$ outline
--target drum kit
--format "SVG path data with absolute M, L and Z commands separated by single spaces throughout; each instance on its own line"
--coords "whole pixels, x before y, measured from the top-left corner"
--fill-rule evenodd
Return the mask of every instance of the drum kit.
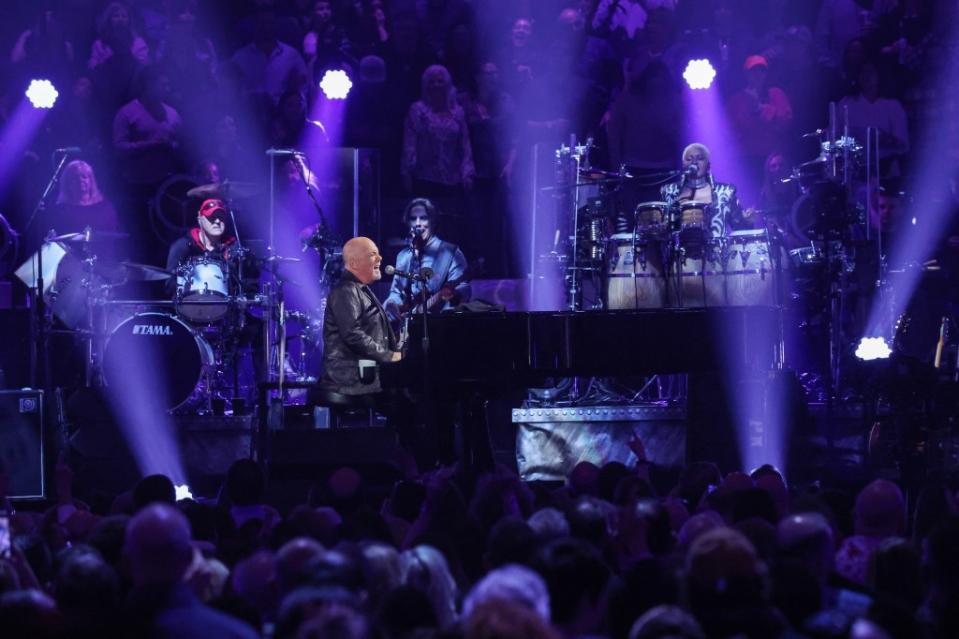
M 685 308 L 726 305 L 776 305 L 780 301 L 781 251 L 776 234 L 766 229 L 736 231 L 727 236 L 712 237 L 708 228 L 708 206 L 699 202 L 680 202 L 671 206 L 664 202 L 642 202 L 635 209 L 635 225 L 632 232 L 612 234 L 608 239 L 606 269 L 606 305 L 610 310 L 675 307 Z
M 256 377 L 275 377 L 277 368 L 294 380 L 307 375 L 307 352 L 316 350 L 322 337 L 322 315 L 285 309 L 280 266 L 302 260 L 276 255 L 261 256 L 237 242 L 226 255 L 207 253 L 184 260 L 173 270 L 110 258 L 110 245 L 128 238 L 126 233 L 98 231 L 87 228 L 83 232 L 46 236 L 41 246 L 45 305 L 44 334 L 70 334 L 85 346 L 84 376 L 86 385 L 125 388 L 132 384 L 149 388 L 153 399 L 166 411 L 205 414 L 226 409 L 228 398 L 234 412 L 255 396 Z M 322 223 L 301 238 L 304 248 L 319 252 L 324 262 L 321 283 L 331 283 L 341 262 L 340 245 Z M 139 293 L 151 283 L 164 284 L 165 296 L 158 299 L 125 298 L 132 282 Z M 38 255 L 34 255 L 15 272 L 31 289 L 37 286 Z M 203 185 L 188 192 L 190 198 L 223 194 L 220 185 Z M 286 354 L 287 340 L 300 339 L 299 362 Z M 287 335 L 288 319 L 302 327 L 297 335 Z M 251 346 L 251 363 L 239 357 L 243 345 Z M 54 352 L 49 354 L 58 359 L 64 354 Z
M 854 296 L 889 295 L 886 260 L 883 251 L 883 231 L 866 211 L 874 211 L 880 183 L 878 130 L 867 128 L 864 145 L 849 135 L 848 115 L 832 104 L 829 127 L 804 136 L 819 138 L 819 155 L 781 175 L 771 174 L 770 210 L 756 212 L 757 228 L 717 234 L 709 227 L 713 212 L 709 203 L 642 201 L 631 210 L 616 205 L 616 193 L 629 183 L 633 190 L 647 192 L 682 175 L 677 170 L 631 176 L 621 167 L 616 173 L 597 171 L 589 166 L 590 143 L 561 145 L 555 154 L 554 184 L 539 190 L 553 192 L 557 216 L 552 251 L 540 255 L 539 264 L 564 276 L 567 309 L 643 309 L 724 306 L 780 306 L 784 312 L 784 333 L 809 334 L 810 343 L 793 350 L 825 352 L 820 379 L 826 394 L 838 394 L 845 346 L 858 338 L 855 318 L 850 316 Z M 880 283 L 874 291 L 862 282 Z M 859 192 L 866 192 L 866 202 L 859 202 Z

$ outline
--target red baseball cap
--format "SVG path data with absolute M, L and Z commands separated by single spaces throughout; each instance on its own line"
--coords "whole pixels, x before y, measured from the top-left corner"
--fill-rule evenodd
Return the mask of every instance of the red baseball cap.
M 744 70 L 748 71 L 757 66 L 762 66 L 768 68 L 768 63 L 765 57 L 760 55 L 751 55 L 746 58 L 744 65 Z
M 222 200 L 215 198 L 210 198 L 203 201 L 199 208 L 199 213 L 206 217 L 212 217 L 218 212 L 222 212 L 223 216 L 228 216 L 228 210 L 225 204 Z

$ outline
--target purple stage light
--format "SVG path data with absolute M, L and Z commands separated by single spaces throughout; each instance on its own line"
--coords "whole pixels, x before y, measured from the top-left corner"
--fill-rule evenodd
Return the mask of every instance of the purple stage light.
M 35 109 L 49 109 L 53 107 L 58 97 L 59 93 L 51 82 L 45 79 L 35 79 L 30 82 L 25 94 Z
M 696 90 L 708 89 L 712 84 L 716 76 L 716 71 L 707 59 L 694 59 L 689 61 L 683 73 L 683 77 L 690 88 Z
M 352 87 L 352 82 L 347 73 L 342 70 L 337 69 L 335 70 L 329 70 L 324 73 L 319 85 L 327 99 L 334 100 L 345 100 Z

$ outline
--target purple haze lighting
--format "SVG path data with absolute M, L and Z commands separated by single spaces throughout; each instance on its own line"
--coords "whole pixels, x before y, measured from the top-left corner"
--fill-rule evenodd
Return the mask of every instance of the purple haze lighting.
M 25 98 L 20 100 L 0 133 L 0 148 L 4 149 L 0 156 L 0 197 L 4 194 L 10 186 L 17 181 L 23 153 L 30 145 L 36 133 L 41 126 L 49 110 L 36 108 Z
M 712 84 L 716 76 L 716 71 L 707 59 L 694 59 L 689 61 L 683 73 L 683 77 L 690 88 L 696 90 L 704 90 L 709 88 Z
M 38 109 L 49 109 L 53 107 L 58 97 L 59 93 L 51 82 L 45 79 L 34 79 L 30 83 L 25 93 L 26 96 L 34 107 Z
M 920 196 L 923 204 L 921 224 L 907 225 L 895 235 L 885 254 L 890 268 L 885 277 L 887 286 L 875 296 L 866 328 L 865 334 L 892 336 L 896 322 L 907 309 L 925 274 L 924 262 L 934 255 L 946 232 L 957 200 L 950 187 L 950 181 L 957 179 L 955 156 L 945 152 L 956 148 L 955 124 L 947 118 L 929 117 L 920 121 L 917 150 L 905 191 Z M 947 96 L 954 96 L 959 82 L 959 56 L 946 56 L 936 78 L 930 84 Z M 949 26 L 943 28 L 943 34 L 950 34 L 952 49 L 959 43 L 959 17 L 946 8 L 951 3 L 940 3 L 941 21 Z
M 319 85 L 327 99 L 334 100 L 345 100 L 351 89 L 353 84 L 347 73 L 339 69 L 334 70 L 329 70 L 324 73 Z

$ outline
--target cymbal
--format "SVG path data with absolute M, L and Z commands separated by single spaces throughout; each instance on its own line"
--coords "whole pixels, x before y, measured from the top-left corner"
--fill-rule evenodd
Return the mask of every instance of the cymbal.
M 126 271 L 128 278 L 137 281 L 159 281 L 168 279 L 174 275 L 169 271 L 155 266 L 144 264 L 129 262 L 123 262 L 122 265 Z
M 129 234 L 123 232 L 103 231 L 98 231 L 90 230 L 89 232 L 69 233 L 57 236 L 47 238 L 46 241 L 53 242 L 87 243 L 113 240 L 118 239 L 128 238 Z
M 290 257 L 286 257 L 276 255 L 264 258 L 260 261 L 264 262 L 287 263 L 292 263 L 301 262 L 303 258 Z
M 258 184 L 251 182 L 241 182 L 225 180 L 223 182 L 206 184 L 197 186 L 187 191 L 187 196 L 195 198 L 240 198 L 240 199 L 252 197 L 260 193 L 261 189 Z

